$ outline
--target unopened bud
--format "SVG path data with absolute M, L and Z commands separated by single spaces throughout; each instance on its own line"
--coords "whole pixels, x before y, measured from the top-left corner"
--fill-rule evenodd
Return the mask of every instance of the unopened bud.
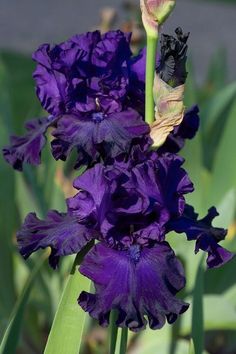
M 157 37 L 158 30 L 158 26 L 162 25 L 165 21 L 172 11 L 175 5 L 175 0 L 140 0 L 140 5 L 141 7 L 143 24 L 148 35 L 153 37 Z
M 156 107 L 155 108 L 155 121 L 151 127 L 151 132 L 150 134 L 153 141 L 153 146 L 158 147 L 162 145 L 165 141 L 168 136 L 174 129 L 177 126 L 182 122 L 184 114 L 185 107 L 183 102 L 184 94 L 184 84 L 174 88 L 170 86 L 165 82 L 156 74 L 154 82 L 154 95 Z

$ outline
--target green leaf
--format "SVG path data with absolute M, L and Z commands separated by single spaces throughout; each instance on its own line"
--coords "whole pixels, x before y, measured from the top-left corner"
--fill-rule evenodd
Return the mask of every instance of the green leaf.
M 205 108 L 201 112 L 201 120 L 203 128 L 204 156 L 204 161 L 207 168 L 211 170 L 214 162 L 215 157 L 215 153 L 220 143 L 224 133 L 225 127 L 228 122 L 230 118 L 229 114 L 236 95 L 236 81 L 222 90 L 217 94 L 213 96 L 212 100 L 209 100 Z
M 234 187 L 236 187 L 236 165 L 233 159 L 236 148 L 236 141 L 235 137 L 236 125 L 236 100 L 230 112 L 224 132 L 222 138 L 218 147 L 213 167 L 213 176 L 211 188 L 211 202 L 218 205 L 226 193 Z
M 121 328 L 118 328 L 117 334 L 116 345 L 115 354 L 119 354 L 121 342 L 121 333 L 122 335 L 121 331 Z
M 3 334 L 3 328 L 5 328 L 7 319 L 8 319 L 15 302 L 15 296 L 13 260 L 13 239 L 16 226 L 16 207 L 14 201 L 14 173 L 10 166 L 5 162 L 2 156 L 2 153 L 0 153 L 0 182 L 1 186 L 0 191 L 0 213 L 1 217 L 0 242 L 1 255 L 0 258 L 0 283 L 5 285 L 1 287 L 0 296 L 0 341 Z M 2 149 L 8 142 L 8 137 L 12 123 L 12 115 L 10 101 L 7 72 L 0 56 L 0 134 L 0 152 Z
M 205 289 L 206 293 L 215 294 L 221 294 L 228 289 L 232 287 L 235 283 L 235 275 L 236 261 L 236 257 L 233 258 L 233 259 L 222 267 L 218 268 L 212 269 L 206 272 L 205 277 Z M 224 241 L 224 243 L 226 242 L 228 241 Z
M 203 302 L 204 286 L 203 288 L 204 280 L 204 274 L 203 263 L 205 258 L 206 257 L 202 256 L 199 265 L 198 270 L 196 275 L 195 286 L 193 293 L 193 299 L 192 322 L 192 336 L 194 344 L 195 350 L 195 354 L 202 354 L 204 347 L 204 321 L 203 306 Z
M 196 82 L 195 80 L 193 66 L 191 58 L 187 63 L 187 67 L 188 75 L 185 86 L 184 102 L 186 106 L 186 107 L 190 107 L 195 104 L 198 101 L 197 96 L 197 89 Z
M 15 353 L 20 334 L 21 329 L 25 310 L 32 287 L 36 277 L 44 262 L 46 258 L 46 252 L 38 262 L 32 271 L 31 275 L 30 275 L 18 300 L 13 311 L 7 328 L 0 346 L 0 354 L 4 354 Z
M 24 174 L 20 173 L 16 173 L 15 177 L 16 189 L 16 193 L 15 195 L 16 201 L 21 219 L 22 220 L 24 220 L 25 216 L 30 212 L 32 211 L 36 212 L 39 216 L 43 216 L 42 215 L 40 208 L 38 204 L 38 200 L 37 200 L 32 192 L 32 190 L 26 182 L 25 177 L 24 179 Z
M 172 325 L 167 324 L 160 330 L 156 331 L 146 330 L 140 333 L 140 334 L 134 342 L 133 352 L 136 354 L 154 354 L 152 353 L 168 354 L 172 353 L 171 348 L 171 341 Z M 187 340 L 179 339 L 177 341 L 176 339 L 174 354 L 189 354 L 189 343 Z M 184 316 L 186 315 L 181 315 Z
M 203 197 L 204 193 L 203 192 L 202 176 L 203 172 L 203 161 L 202 157 L 203 153 L 202 148 L 202 139 L 201 132 L 198 132 L 197 136 L 192 140 L 187 142 L 185 147 L 181 154 L 182 154 L 186 161 L 185 160 L 184 168 L 188 171 L 190 178 L 193 182 L 195 187 L 195 191 L 187 196 L 188 203 L 193 204 L 198 212 L 202 211 Z M 194 159 L 192 158 L 194 155 Z
M 236 190 L 233 188 L 227 192 L 223 198 L 219 204 L 218 203 L 217 209 L 219 213 L 219 215 L 214 222 L 215 227 L 221 227 L 228 228 L 234 221 L 235 214 L 236 210 Z
M 221 330 L 236 330 L 236 312 L 234 300 L 232 300 L 232 293 L 236 290 L 231 288 L 231 292 L 227 292 L 223 294 L 217 295 L 204 295 L 203 303 L 204 307 L 204 331 Z M 191 329 L 191 317 L 192 305 L 190 308 L 182 317 L 181 329 L 180 332 L 182 336 L 190 335 Z M 191 299 L 187 299 L 186 301 L 191 304 Z
M 196 354 L 195 351 L 193 340 L 191 339 L 189 347 L 189 354 Z
M 204 306 L 206 309 L 205 326 L 206 330 L 208 329 L 215 330 L 219 329 L 224 330 L 236 330 L 236 312 L 235 305 L 228 300 L 229 294 L 225 295 L 227 296 L 221 295 L 208 295 L 205 300 Z
M 227 60 L 225 48 L 221 48 L 216 51 L 216 52 L 211 59 L 207 76 L 207 88 L 206 88 L 208 92 L 214 90 L 218 90 L 225 86 L 226 81 L 227 77 Z
M 23 124 L 26 119 L 30 119 L 33 117 L 37 117 L 42 111 L 42 109 L 35 93 L 34 85 L 34 81 L 32 77 L 32 73 L 35 67 L 35 64 L 32 59 L 28 56 L 22 54 L 11 52 L 3 52 L 1 56 L 3 62 L 7 69 L 8 75 L 8 83 L 10 94 L 10 102 L 11 106 L 14 125 L 12 125 L 11 133 L 22 133 L 24 129 Z
M 80 307 L 77 302 L 78 297 L 82 290 L 89 291 L 91 285 L 91 281 L 80 274 L 78 270 L 79 258 L 77 255 L 71 274 L 70 274 L 54 319 L 54 321 L 49 335 L 44 354 L 78 354 L 79 352 L 86 318 L 87 314 Z
M 228 300 L 233 306 L 236 306 L 236 285 L 234 285 L 228 289 L 224 294 L 224 298 Z
M 236 93 L 236 82 L 234 82 L 223 88 L 207 102 L 206 106 L 202 109 L 201 114 L 203 127 L 206 134 L 209 134 L 210 132 L 214 132 L 216 125 L 221 119 L 225 120 L 224 114 L 229 106 L 234 101 Z

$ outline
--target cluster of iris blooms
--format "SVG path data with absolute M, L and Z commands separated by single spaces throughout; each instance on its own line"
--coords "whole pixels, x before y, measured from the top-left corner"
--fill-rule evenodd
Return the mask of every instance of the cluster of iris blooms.
M 86 171 L 75 179 L 73 185 L 79 192 L 67 200 L 67 213 L 50 210 L 45 219 L 41 221 L 34 212 L 28 215 L 17 235 L 19 251 L 25 259 L 38 250 L 50 247 L 49 263 L 54 269 L 58 266 L 60 257 L 78 253 L 88 244 L 97 241 L 85 256 L 79 271 L 94 282 L 95 293 L 81 292 L 78 299 L 78 304 L 103 326 L 108 326 L 110 311 L 117 310 L 116 324 L 136 332 L 145 328 L 148 322 L 151 329 L 159 329 L 167 322 L 172 323 L 188 308 L 188 304 L 175 296 L 186 284 L 182 265 L 165 239 L 168 232 L 185 233 L 188 240 L 196 241 L 195 252 L 201 250 L 207 253 L 207 264 L 209 268 L 221 266 L 232 258 L 232 254 L 218 244 L 226 235 L 226 230 L 212 226 L 212 221 L 218 215 L 214 206 L 201 221 L 192 207 L 185 202 L 185 194 L 193 192 L 194 187 L 183 167 L 184 160 L 178 154 L 187 139 L 193 138 L 199 126 L 198 106 L 194 106 L 186 112 L 180 124 L 174 127 L 160 147 L 154 149 L 149 126 L 145 121 L 145 73 L 146 49 L 141 50 L 135 57 L 130 50 L 130 35 L 117 30 L 102 34 L 98 31 L 77 35 L 58 45 L 43 44 L 32 56 L 37 65 L 34 75 L 37 95 L 44 109 L 49 113 L 48 117 L 31 120 L 26 123 L 27 134 L 22 137 L 11 136 L 11 144 L 3 149 L 5 159 L 17 170 L 22 170 L 24 162 L 37 166 L 41 161 L 40 154 L 46 142 L 46 134 L 49 127 L 53 138 L 51 144 L 53 158 L 65 161 L 75 149 L 77 158 L 74 166 L 77 170 L 83 165 L 87 166 Z M 175 37 L 162 35 L 161 55 L 156 64 L 156 75 L 167 85 L 173 88 L 183 85 L 187 76 L 185 67 L 188 36 L 178 27 Z

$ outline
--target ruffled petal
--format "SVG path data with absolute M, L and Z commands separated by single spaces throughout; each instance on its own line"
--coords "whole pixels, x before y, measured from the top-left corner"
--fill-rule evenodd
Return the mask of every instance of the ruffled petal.
M 21 171 L 23 167 L 23 163 L 28 163 L 33 165 L 37 165 L 41 163 L 41 152 L 46 142 L 45 134 L 49 126 L 53 124 L 55 120 L 52 116 L 47 118 L 43 118 L 31 120 L 26 123 L 25 126 L 27 130 L 27 134 L 21 137 L 15 136 L 11 136 L 10 141 L 10 145 L 3 148 L 3 154 L 7 162 L 12 165 L 14 169 Z
M 33 55 L 33 59 L 37 62 L 37 66 L 33 76 L 36 82 L 36 91 L 39 99 L 43 107 L 49 112 L 54 115 L 85 113 L 97 110 L 95 99 L 100 99 L 100 107 L 105 109 L 105 112 L 110 113 L 122 109 L 122 101 L 128 88 L 129 80 L 128 76 L 127 61 L 131 58 L 130 41 L 130 34 L 126 34 L 118 30 L 119 31 L 111 31 L 101 35 L 99 31 L 90 32 L 83 34 L 74 36 L 66 41 L 57 45 L 51 47 L 47 44 L 42 45 Z
M 80 191 L 77 195 L 67 200 L 68 208 L 71 214 L 76 216 L 82 219 L 93 215 L 95 220 L 103 219 L 103 215 L 109 208 L 111 195 L 114 190 L 114 183 L 106 177 L 105 172 L 105 167 L 101 164 L 96 164 L 93 168 L 88 170 L 74 180 L 73 186 Z
M 67 81 L 65 75 L 57 70 L 53 70 L 53 58 L 51 58 L 51 50 L 49 44 L 42 44 L 38 49 L 33 55 L 32 57 L 38 64 L 34 72 L 33 77 L 36 82 L 36 93 L 41 103 L 43 108 L 49 112 L 50 114 L 57 115 L 61 114 L 65 109 L 65 104 Z
M 197 254 L 200 249 L 208 253 L 207 264 L 209 268 L 219 267 L 223 265 L 235 256 L 230 252 L 218 245 L 219 242 L 225 239 L 227 232 L 228 231 L 222 228 L 213 227 L 212 222 L 215 217 L 219 215 L 217 211 L 214 207 L 210 208 L 207 215 L 202 219 L 198 221 L 198 214 L 194 212 L 194 208 L 186 204 L 185 208 L 184 213 L 180 218 L 170 221 L 168 227 L 170 231 L 174 231 L 178 233 L 186 233 L 188 240 L 196 240 L 196 246 L 195 250 Z
M 93 137 L 94 123 L 90 120 L 80 119 L 79 117 L 71 115 L 64 115 L 59 121 L 56 128 L 52 134 L 56 139 L 51 142 L 53 155 L 56 160 L 60 159 L 65 161 L 73 149 L 77 148 L 78 151 L 83 152 L 83 151 L 96 160 L 97 154 L 96 146 L 93 143 Z
M 83 152 L 90 157 L 92 161 L 98 160 L 99 156 L 106 158 L 114 157 L 123 152 L 127 152 L 132 144 L 132 140 L 141 136 L 149 133 L 149 126 L 143 121 L 141 116 L 135 111 L 129 108 L 128 110 L 106 116 L 101 113 L 94 114 L 90 117 L 84 118 L 79 116 L 67 115 L 63 116 L 59 121 L 56 130 L 54 130 L 53 135 L 56 139 L 52 143 L 53 156 L 57 159 L 65 160 L 74 148 L 83 153 Z
M 49 259 L 50 265 L 54 268 L 56 268 L 58 264 L 60 256 L 63 256 L 77 253 L 88 243 L 94 238 L 98 237 L 98 233 L 84 224 L 80 223 L 77 218 L 64 213 L 60 213 L 56 211 L 49 211 L 45 220 L 38 219 L 35 213 L 28 214 L 21 229 L 17 234 L 17 240 L 20 253 L 26 259 L 34 252 L 40 249 L 43 249 L 50 246 L 52 251 Z
M 110 31 L 102 35 L 101 40 L 94 49 L 92 57 L 92 63 L 100 68 L 104 68 L 107 70 L 117 69 L 117 66 L 120 66 L 123 62 L 131 57 L 132 53 L 130 49 L 130 43 L 131 33 L 124 33 L 118 29 L 114 31 Z
M 128 188 L 136 188 L 144 197 L 149 199 L 149 210 L 157 210 L 161 214 L 162 224 L 168 221 L 170 218 L 183 213 L 185 202 L 184 195 L 193 191 L 193 185 L 188 176 L 185 170 L 181 168 L 184 160 L 179 156 L 171 154 L 165 154 L 161 156 L 156 155 L 153 161 L 150 160 L 139 165 L 132 169 L 132 178 L 124 185 Z
M 101 244 L 96 245 L 86 256 L 80 268 L 80 272 L 94 282 L 96 291 L 94 295 L 86 292 L 82 292 L 78 300 L 81 307 L 93 317 L 99 321 L 100 325 L 105 326 L 109 325 L 109 314 L 112 309 L 116 309 L 118 313 L 117 325 L 121 327 L 127 326 L 129 329 L 136 332 L 145 328 L 147 323 L 146 316 L 152 329 L 159 329 L 165 324 L 166 318 L 169 323 L 173 323 L 177 319 L 178 315 L 187 310 L 189 305 L 174 296 L 185 286 L 185 279 L 182 266 L 167 243 L 161 243 L 153 246 L 154 247 L 140 249 L 139 245 L 133 246 L 127 251 L 119 251 L 109 248 L 105 245 Z

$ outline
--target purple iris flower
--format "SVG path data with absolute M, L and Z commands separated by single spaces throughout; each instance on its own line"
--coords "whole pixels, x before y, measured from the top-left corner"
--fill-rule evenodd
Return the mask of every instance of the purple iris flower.
M 33 76 L 36 82 L 36 93 L 44 109 L 50 113 L 55 122 L 53 131 L 52 152 L 55 159 L 65 160 L 74 148 L 78 151 L 77 167 L 84 163 L 98 162 L 100 158 L 104 159 L 129 151 L 133 139 L 139 138 L 149 133 L 149 127 L 144 121 L 142 116 L 135 107 L 134 100 L 132 96 L 133 77 L 131 65 L 132 53 L 130 49 L 130 35 L 117 30 L 108 32 L 102 35 L 99 31 L 74 36 L 70 39 L 58 45 L 52 47 L 48 44 L 43 45 L 33 54 L 33 58 L 36 62 L 37 66 Z M 44 125 L 44 131 L 36 119 L 35 123 L 31 121 L 25 126 L 34 125 L 26 136 L 12 138 L 10 146 L 5 147 L 4 154 L 7 161 L 20 171 L 24 162 L 35 164 L 40 164 L 40 154 L 45 142 L 44 134 L 49 125 Z M 32 145 L 37 135 L 38 140 Z
M 45 220 L 38 220 L 35 214 L 29 214 L 17 236 L 20 252 L 25 258 L 40 248 L 52 247 L 50 262 L 53 267 L 57 266 L 60 256 L 79 252 L 85 245 L 95 239 L 99 241 L 85 257 L 80 269 L 81 273 L 90 278 L 95 284 L 96 294 L 82 293 L 79 298 L 79 304 L 104 326 L 108 325 L 110 312 L 113 308 L 118 310 L 117 326 L 126 326 L 135 332 L 145 328 L 147 320 L 143 317 L 147 316 L 151 328 L 161 328 L 166 320 L 171 323 L 188 308 L 187 304 L 174 296 L 184 287 L 185 281 L 182 266 L 165 240 L 165 236 L 169 231 L 186 232 L 189 240 L 197 240 L 197 249 L 201 249 L 209 254 L 208 265 L 214 267 L 224 263 L 233 256 L 217 244 L 225 237 L 225 230 L 212 227 L 210 222 L 212 215 L 206 219 L 198 221 L 195 213 L 187 213 L 188 207 L 185 202 L 184 195 L 193 191 L 193 186 L 182 166 L 183 159 L 171 153 L 159 155 L 153 152 L 147 154 L 147 160 L 128 163 L 134 167 L 123 169 L 120 164 L 109 166 L 98 164 L 74 180 L 74 187 L 80 191 L 73 197 L 67 200 L 67 213 L 63 215 L 51 210 Z M 216 235 L 220 236 L 216 243 Z
M 89 167 L 96 162 L 94 166 L 75 179 L 74 186 L 79 192 L 67 200 L 67 213 L 50 210 L 45 219 L 41 220 L 33 213 L 28 214 L 21 229 L 16 235 L 20 253 L 25 259 L 40 249 L 51 247 L 49 262 L 54 269 L 58 266 L 60 257 L 78 253 L 87 245 L 91 246 L 80 267 L 80 272 L 94 282 L 95 293 L 82 292 L 78 298 L 79 305 L 103 326 L 108 326 L 111 310 L 118 310 L 117 325 L 136 332 L 146 327 L 147 322 L 152 329 L 159 329 L 167 322 L 172 323 L 188 308 L 188 304 L 175 296 L 186 285 L 183 267 L 166 241 L 166 235 L 171 231 L 186 233 L 187 239 L 196 241 L 195 251 L 203 250 L 208 254 L 207 263 L 209 268 L 218 267 L 231 259 L 233 255 L 218 244 L 226 237 L 226 230 L 212 226 L 212 222 L 217 213 L 216 208 L 211 208 L 206 217 L 200 220 L 192 207 L 186 204 L 185 195 L 193 191 L 193 185 L 183 167 L 184 159 L 175 154 L 184 146 L 185 140 L 193 138 L 199 126 L 198 107 L 194 107 L 186 113 L 182 122 L 168 137 L 163 146 L 156 151 L 151 150 L 152 143 L 149 133 L 149 127 L 144 121 L 145 49 L 133 58 L 130 48 L 130 35 L 119 31 L 113 31 L 103 34 L 98 31 L 72 37 L 67 41 L 53 47 L 47 44 L 43 45 L 32 55 L 37 64 L 34 74 L 37 95 L 44 109 L 49 113 L 50 117 L 31 121 L 26 124 L 27 134 L 22 137 L 11 137 L 11 145 L 3 149 L 5 158 L 15 169 L 22 170 L 23 163 L 39 164 L 41 151 L 46 141 L 45 135 L 48 128 L 53 128 L 52 152 L 55 158 L 65 160 L 74 148 L 78 152 L 76 168 L 85 162 Z M 174 53 L 169 53 L 169 44 L 165 47 L 161 70 L 163 78 L 168 76 L 168 81 L 175 77 L 175 83 L 181 84 L 186 79 L 186 37 L 179 28 Z M 174 70 L 170 71 L 168 64 L 172 59 L 169 54 L 174 58 Z

